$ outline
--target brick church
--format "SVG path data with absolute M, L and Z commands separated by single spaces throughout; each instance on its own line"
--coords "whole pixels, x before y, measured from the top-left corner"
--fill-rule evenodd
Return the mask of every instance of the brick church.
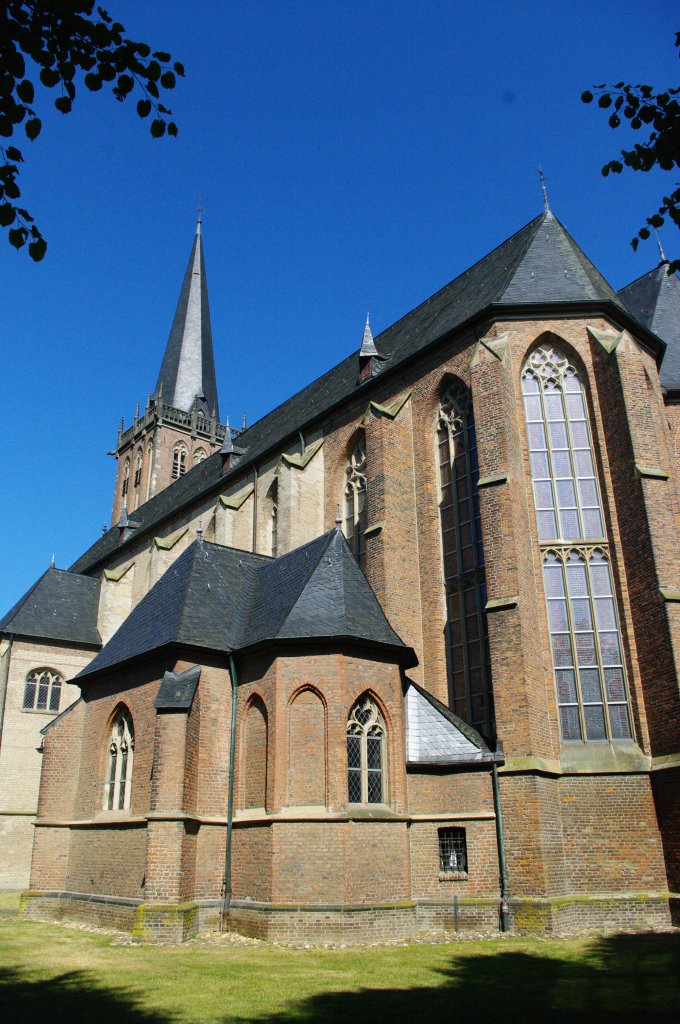
M 74 918 L 121 927 L 142 939 L 176 941 L 220 926 L 260 937 L 348 942 L 410 936 L 423 929 L 543 930 L 664 925 L 676 919 L 680 897 L 680 285 L 665 263 L 616 293 L 547 207 L 538 217 L 375 339 L 367 322 L 358 350 L 253 425 L 237 430 L 220 420 L 200 223 L 155 390 L 117 437 L 113 525 L 66 571 L 51 567 L 0 621 L 0 884 L 25 887 L 21 913 L 32 919 Z

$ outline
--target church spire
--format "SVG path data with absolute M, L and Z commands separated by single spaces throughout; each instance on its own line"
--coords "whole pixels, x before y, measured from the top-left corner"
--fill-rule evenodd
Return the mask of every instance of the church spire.
M 214 411 L 219 420 L 218 404 L 206 276 L 201 235 L 202 211 L 199 210 L 195 237 L 184 278 L 175 315 L 154 394 L 157 398 L 162 387 L 164 403 L 189 413 L 196 402 L 200 410 L 209 418 Z

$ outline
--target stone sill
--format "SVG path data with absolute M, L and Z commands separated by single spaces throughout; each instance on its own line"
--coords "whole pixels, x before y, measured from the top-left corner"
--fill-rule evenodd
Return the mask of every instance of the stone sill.
M 468 881 L 469 877 L 467 871 L 450 871 L 452 872 L 439 871 L 439 882 L 453 882 Z

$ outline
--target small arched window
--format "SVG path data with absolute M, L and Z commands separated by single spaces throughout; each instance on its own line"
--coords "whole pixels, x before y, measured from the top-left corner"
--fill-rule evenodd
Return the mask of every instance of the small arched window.
M 135 470 L 133 481 L 133 485 L 136 490 L 140 487 L 142 472 L 143 454 L 141 446 L 137 451 Z
M 29 710 L 46 711 L 55 713 L 59 711 L 61 693 L 63 684 L 62 677 L 52 669 L 45 668 L 31 670 L 26 678 L 23 702 L 23 710 Z
M 194 451 L 193 458 L 194 464 L 197 464 L 205 460 L 207 454 L 204 448 L 200 447 Z
M 121 492 L 123 497 L 127 495 L 129 486 L 130 466 L 130 459 L 126 458 L 124 465 L 122 487 Z
M 109 736 L 104 803 L 104 810 L 127 810 L 130 806 L 131 787 L 134 753 L 134 732 L 131 718 L 127 710 L 121 710 L 113 720 Z
M 386 731 L 384 721 L 376 704 L 370 697 L 364 696 L 355 705 L 351 712 L 347 726 L 348 790 L 348 799 L 350 803 L 386 803 L 387 786 L 386 771 Z
M 345 474 L 346 480 L 344 491 L 345 519 L 345 535 L 349 545 L 362 569 L 365 567 L 365 539 L 364 534 L 368 524 L 366 460 L 365 444 L 363 438 L 351 452 Z
M 269 538 L 269 549 L 272 557 L 277 557 L 278 553 L 278 482 L 276 479 L 271 485 L 268 496 L 269 512 L 268 524 Z
M 173 457 L 172 476 L 174 480 L 184 475 L 186 471 L 187 447 L 182 443 L 176 445 L 173 451 Z

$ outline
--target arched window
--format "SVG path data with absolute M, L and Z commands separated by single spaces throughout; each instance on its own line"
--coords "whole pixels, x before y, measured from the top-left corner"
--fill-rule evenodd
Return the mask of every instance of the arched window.
M 60 699 L 63 681 L 61 676 L 53 670 L 48 668 L 33 669 L 26 677 L 23 702 L 23 709 L 54 712 L 59 712 Z
M 268 521 L 269 543 L 269 550 L 272 557 L 277 557 L 278 553 L 278 480 L 274 480 L 269 490 L 268 497 Z
M 150 496 L 151 485 L 152 481 L 152 473 L 153 445 L 153 441 L 150 440 L 147 446 L 147 467 L 146 490 L 146 496 L 145 500 L 148 500 Z
M 583 386 L 576 370 L 559 349 L 547 344 L 533 350 L 524 367 L 522 384 L 539 539 L 542 549 L 543 572 L 562 739 L 566 741 L 584 741 L 630 739 L 632 735 L 628 699 L 613 583 Z
M 174 480 L 184 475 L 186 471 L 187 447 L 182 443 L 176 445 L 173 451 L 173 457 L 172 476 Z
M 194 464 L 197 464 L 205 460 L 207 452 L 201 446 L 194 451 L 193 458 Z
M 474 419 L 470 392 L 462 383 L 452 383 L 443 392 L 440 403 L 437 431 L 440 480 L 440 509 L 447 607 L 446 643 L 451 707 L 456 714 L 488 735 L 493 735 L 494 727 L 487 622 L 485 608 L 487 598 L 481 526 L 477 484 L 479 477 Z
M 134 732 L 131 718 L 127 710 L 121 710 L 113 720 L 109 736 L 104 803 L 104 810 L 125 810 L 130 808 L 131 785 L 134 754 Z
M 384 722 L 376 704 L 370 697 L 366 696 L 358 701 L 352 710 L 347 724 L 348 799 L 350 803 L 385 803 L 387 790 L 386 783 L 386 731 Z
M 123 497 L 127 495 L 128 491 L 129 484 L 130 468 L 130 459 L 126 458 L 124 465 L 123 477 L 122 486 L 121 492 Z
M 351 452 L 346 470 L 346 482 L 344 492 L 345 518 L 345 535 L 349 545 L 362 569 L 365 567 L 365 540 L 364 533 L 367 527 L 367 489 L 365 444 L 363 438 Z
M 140 487 L 142 472 L 143 454 L 141 446 L 137 451 L 135 471 L 133 481 L 133 485 L 136 490 Z

